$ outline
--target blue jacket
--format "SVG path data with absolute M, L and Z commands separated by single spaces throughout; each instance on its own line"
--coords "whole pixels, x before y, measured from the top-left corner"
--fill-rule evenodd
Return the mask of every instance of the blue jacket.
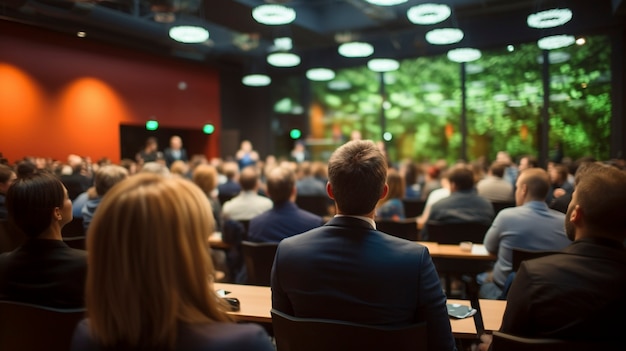
M 320 226 L 324 224 L 323 219 L 319 216 L 298 208 L 293 202 L 288 201 L 275 207 L 251 219 L 248 231 L 248 240 L 256 242 L 279 242 L 283 239 L 294 235 L 299 234 Z

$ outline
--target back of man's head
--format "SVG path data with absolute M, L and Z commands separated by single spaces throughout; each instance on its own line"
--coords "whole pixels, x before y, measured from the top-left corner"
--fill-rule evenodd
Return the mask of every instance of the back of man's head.
M 225 163 L 224 162 L 222 169 L 224 174 L 228 180 L 234 180 L 239 173 L 239 167 L 237 163 L 235 162 L 230 161 Z
M 267 191 L 270 198 L 273 202 L 275 206 L 289 201 L 295 186 L 295 175 L 293 171 L 286 167 L 280 166 L 272 169 L 267 176 Z
M 503 178 L 506 166 L 505 164 L 497 161 L 494 161 L 490 166 L 489 171 L 491 175 L 499 178 Z
M 355 140 L 347 143 L 337 149 L 331 156 L 328 163 L 328 177 L 337 206 L 342 214 L 351 215 L 363 215 L 368 214 L 374 209 L 384 190 L 387 173 L 387 163 L 384 156 L 374 142 L 367 140 Z
M 595 163 L 589 163 L 581 166 L 576 173 L 576 183 L 574 196 L 567 215 L 571 216 L 571 211 L 575 206 L 579 207 L 583 214 L 583 220 L 588 227 L 599 236 L 607 236 L 622 241 L 626 236 L 626 172 L 611 166 Z
M 248 166 L 242 170 L 239 178 L 239 182 L 243 191 L 248 191 L 255 190 L 258 184 L 259 179 L 259 175 L 257 170 L 255 166 Z
M 450 171 L 448 177 L 450 184 L 454 184 L 455 191 L 464 191 L 471 190 L 474 186 L 474 175 L 472 171 L 468 166 L 464 165 L 455 165 Z
M 124 167 L 116 165 L 107 165 L 98 169 L 98 170 L 95 174 L 94 183 L 96 191 L 99 196 L 103 196 L 116 184 L 128 177 L 128 171 Z
M 529 168 L 522 171 L 519 176 L 517 187 L 520 188 L 526 185 L 529 200 L 540 201 L 545 201 L 550 189 L 550 179 L 547 171 L 541 168 Z

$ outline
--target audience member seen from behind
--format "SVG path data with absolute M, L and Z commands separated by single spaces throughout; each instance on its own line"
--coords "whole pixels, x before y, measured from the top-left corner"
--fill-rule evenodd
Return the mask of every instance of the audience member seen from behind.
M 167 167 L 170 168 L 175 161 L 181 161 L 187 163 L 189 159 L 188 158 L 186 150 L 183 148 L 183 144 L 182 140 L 180 136 L 175 135 L 170 138 L 170 142 L 169 147 L 165 149 L 163 156 Z
M 274 350 L 269 338 L 261 327 L 253 324 L 234 324 L 226 313 L 227 307 L 215 293 L 212 281 L 215 273 L 209 255 L 208 236 L 212 231 L 213 221 L 210 205 L 205 194 L 190 181 L 178 178 L 166 178 L 151 174 L 141 174 L 129 178 L 113 188 L 103 200 L 88 233 L 89 267 L 86 293 L 88 317 L 77 326 L 72 343 L 72 350 L 120 349 L 147 350 Z
M 446 308 L 446 297 L 428 251 L 424 246 L 388 235 L 376 230 L 374 218 L 376 203 L 389 192 L 386 183 L 387 169 L 386 160 L 373 141 L 351 141 L 337 149 L 331 156 L 329 162 L 329 182 L 327 186 L 328 195 L 335 200 L 338 214 L 323 226 L 285 239 L 279 244 L 274 263 L 271 283 L 273 308 L 296 317 L 332 319 L 370 325 L 400 326 L 423 322 L 427 322 L 429 350 L 455 350 L 455 345 Z
M 222 205 L 228 200 L 234 197 L 239 194 L 241 190 L 241 186 L 239 183 L 239 167 L 237 163 L 229 161 L 224 163 L 222 167 L 222 171 L 224 176 L 226 177 L 226 181 L 218 185 L 218 195 L 222 204 Z
M 580 167 L 576 174 L 574 194 L 565 218 L 566 235 L 574 242 L 559 253 L 523 262 L 509 291 L 501 331 L 519 336 L 538 338 L 551 338 L 580 341 L 602 342 L 612 344 L 614 348 L 597 348 L 602 349 L 623 349 L 623 324 L 616 321 L 614 317 L 623 315 L 625 311 L 623 297 L 626 290 L 626 253 L 623 243 L 626 237 L 626 172 L 593 162 Z M 485 350 L 491 339 L 487 334 L 480 349 Z
M 549 178 L 547 172 L 540 168 L 530 168 L 521 172 L 516 183 L 516 190 L 515 195 L 517 207 L 503 209 L 496 217 L 486 234 L 483 242 L 487 251 L 498 256 L 492 271 L 479 280 L 484 280 L 480 290 L 481 298 L 496 299 L 500 297 L 508 277 L 512 270 L 512 250 L 516 248 L 537 251 L 541 250 L 550 251 L 557 251 L 563 249 L 571 243 L 565 233 L 563 214 L 548 208 L 545 199 L 550 188 Z
M 297 195 L 295 176 L 292 170 L 288 168 L 279 166 L 270 171 L 267 178 L 267 189 L 268 195 L 273 203 L 273 208 L 251 219 L 249 226 L 248 236 L 248 240 L 258 242 L 279 242 L 283 239 L 309 230 L 323 225 L 323 220 L 321 217 L 301 209 L 295 204 L 295 199 Z
M 15 250 L 0 255 L 0 299 L 16 301 L 58 308 L 78 308 L 84 306 L 84 292 L 87 269 L 86 252 L 82 250 L 72 249 L 62 241 L 61 228 L 72 220 L 72 203 L 63 184 L 55 175 L 45 172 L 16 180 L 9 188 L 7 194 L 7 206 L 9 218 L 27 237 L 26 242 Z
M 485 178 L 478 181 L 476 186 L 478 194 L 483 197 L 492 202 L 510 203 L 514 201 L 514 186 L 509 182 L 503 179 L 504 174 L 506 167 L 505 163 L 493 162 L 489 168 L 487 176 Z
M 215 167 L 207 164 L 201 164 L 194 168 L 192 178 L 193 182 L 205 193 L 211 205 L 215 223 L 215 231 L 221 231 L 221 206 L 216 196 L 216 188 L 218 180 L 218 174 Z
M 10 167 L 4 164 L 0 164 L 0 219 L 7 219 L 8 215 L 5 202 L 6 198 L 6 194 L 10 185 L 14 182 L 17 178 L 15 171 Z
M 250 166 L 243 169 L 239 178 L 239 182 L 242 190 L 237 196 L 224 203 L 222 212 L 225 219 L 240 220 L 249 220 L 258 215 L 272 208 L 272 201 L 268 198 L 258 194 L 259 184 L 259 174 L 256 166 Z
M 87 200 L 81 211 L 82 213 L 83 225 L 86 231 L 87 230 L 97 209 L 106 193 L 116 184 L 128 177 L 128 171 L 123 167 L 116 165 L 107 165 L 98 169 L 95 174 L 94 183 L 95 192 L 96 196 Z
M 405 213 L 404 206 L 402 199 L 405 193 L 405 186 L 404 179 L 398 171 L 390 167 L 387 172 L 387 179 L 386 181 L 389 189 L 385 197 L 378 202 L 375 214 L 377 219 L 386 219 L 399 220 L 405 218 Z

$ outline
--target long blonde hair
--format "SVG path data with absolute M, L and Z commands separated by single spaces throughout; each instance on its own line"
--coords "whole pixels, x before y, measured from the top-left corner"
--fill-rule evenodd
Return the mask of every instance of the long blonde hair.
M 90 320 L 90 329 L 94 338 L 105 347 L 120 345 L 143 348 L 173 348 L 176 342 L 178 322 L 191 324 L 230 320 L 214 291 L 212 282 L 214 273 L 208 246 L 208 235 L 213 231 L 214 221 L 210 205 L 204 193 L 190 181 L 179 178 L 166 178 L 153 174 L 146 173 L 132 176 L 113 187 L 100 204 L 88 231 L 88 274 L 86 286 L 86 303 Z

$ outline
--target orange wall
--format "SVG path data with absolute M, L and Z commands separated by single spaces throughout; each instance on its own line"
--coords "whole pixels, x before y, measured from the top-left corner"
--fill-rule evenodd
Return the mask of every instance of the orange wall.
M 25 156 L 50 157 L 64 161 L 72 153 L 90 157 L 94 160 L 109 156 L 115 163 L 120 161 L 120 124 L 141 125 L 154 116 L 162 127 L 200 130 L 205 123 L 212 123 L 217 131 L 204 141 L 204 152 L 209 158 L 219 156 L 220 110 L 219 73 L 204 65 L 139 53 L 80 38 L 0 20 L 0 152 L 12 162 Z M 186 83 L 186 89 L 179 89 L 179 82 Z

